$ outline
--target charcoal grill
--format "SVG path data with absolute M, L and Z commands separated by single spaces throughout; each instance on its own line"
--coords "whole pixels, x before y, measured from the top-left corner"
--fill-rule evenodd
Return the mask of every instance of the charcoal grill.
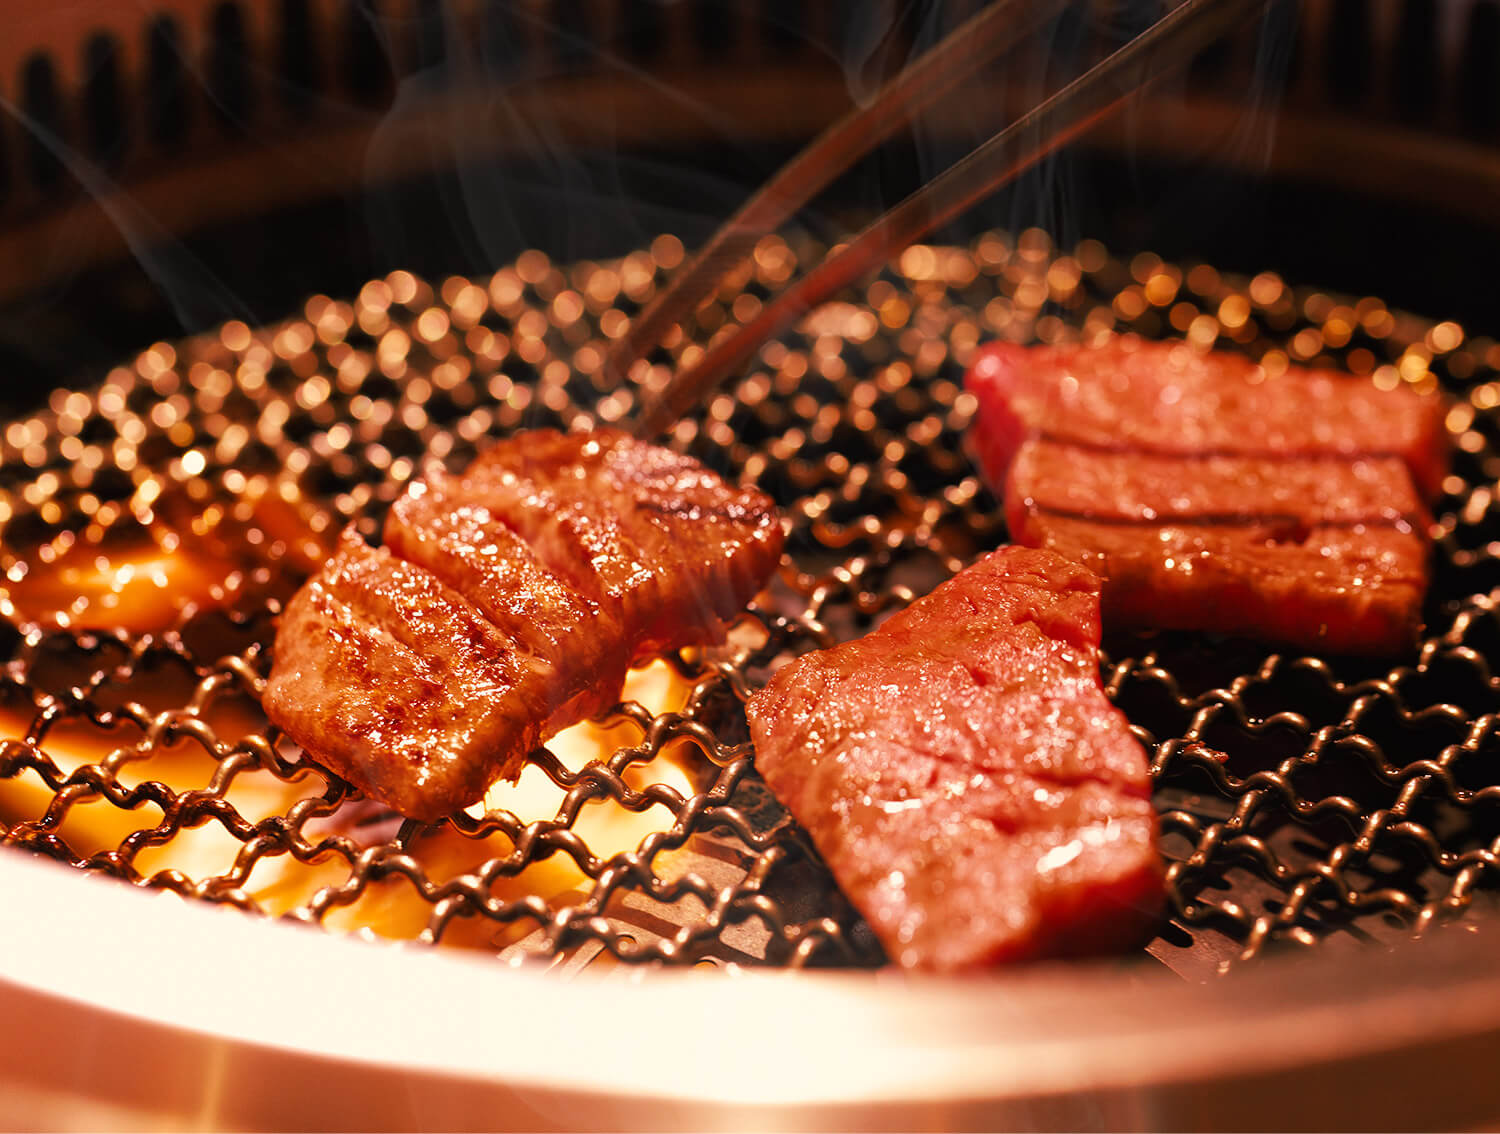
M 670 237 L 618 263 L 557 266 L 535 251 L 485 280 L 452 277 L 432 285 L 406 272 L 369 282 L 352 301 L 312 298 L 301 317 L 258 330 L 234 323 L 194 339 L 151 346 L 89 393 L 58 394 L 49 410 L 4 432 L 9 641 L 4 705 L 13 723 L 0 763 L 5 842 L 152 889 L 331 928 L 452 945 L 587 982 L 624 963 L 643 975 L 643 999 L 667 967 L 870 969 L 880 951 L 752 770 L 740 703 L 778 658 L 857 634 L 1004 536 L 998 508 L 965 457 L 962 368 L 978 342 L 996 336 L 1048 341 L 1106 333 L 1181 333 L 1200 345 L 1247 351 L 1273 369 L 1291 362 L 1339 363 L 1379 384 L 1451 388 L 1456 459 L 1439 511 L 1438 567 L 1421 650 L 1392 664 L 1267 653 L 1251 644 L 1175 634 L 1106 642 L 1105 681 L 1153 756 L 1174 917 L 1143 955 L 1110 970 L 1113 983 L 1236 980 L 1307 952 L 1326 970 L 1451 922 L 1485 938 L 1495 869 L 1491 759 L 1497 625 L 1490 534 L 1500 345 L 1393 311 L 1378 300 L 1296 290 L 1269 273 L 1247 280 L 1142 254 L 1122 263 L 1095 242 L 1060 251 L 1036 230 L 983 236 L 969 247 L 916 246 L 871 285 L 809 315 L 796 334 L 765 346 L 752 372 L 674 429 L 671 443 L 774 494 L 792 525 L 782 573 L 735 627 L 729 647 L 670 659 L 681 705 L 661 712 L 627 700 L 603 723 L 625 734 L 581 767 L 547 751 L 535 763 L 562 798 L 554 810 L 523 814 L 503 789 L 488 811 L 425 826 L 383 813 L 307 762 L 256 715 L 274 613 L 328 536 L 350 521 L 371 532 L 381 510 L 428 458 L 461 465 L 489 438 L 535 424 L 574 428 L 628 418 L 643 391 L 600 388 L 598 345 L 682 254 Z M 774 238 L 638 382 L 654 386 L 704 337 L 815 251 Z M 126 607 L 161 621 L 142 627 L 100 605 L 143 547 L 178 603 Z M 657 816 L 624 847 L 592 846 L 579 830 L 597 809 Z M 806 972 L 811 989 L 867 987 L 878 998 L 888 979 Z M 173 851 L 207 827 L 228 846 L 182 860 Z M 578 884 L 564 888 L 546 869 L 564 856 Z M 48 602 L 69 570 L 76 606 Z M 1012 985 L 980 985 L 1004 1002 Z
M 1144 253 L 1124 258 L 1030 230 L 910 249 L 884 276 L 818 311 L 672 434 L 668 442 L 775 495 L 792 524 L 787 562 L 720 651 L 687 652 L 637 679 L 610 718 L 541 752 L 523 790 L 442 825 L 407 824 L 356 798 L 266 727 L 256 702 L 278 604 L 346 521 L 373 533 L 383 508 L 428 459 L 458 466 L 488 439 L 525 426 L 623 422 L 672 367 L 820 252 L 814 240 L 773 238 L 629 386 L 604 382 L 599 351 L 680 259 L 681 242 L 665 236 L 621 259 L 520 255 L 496 273 L 426 277 L 399 269 L 307 301 L 292 319 L 215 321 L 199 335 L 157 343 L 0 430 L 0 563 L 6 595 L 0 746 L 1 1003 L 0 1072 L 15 1126 L 919 1126 L 1168 1127 L 1472 1126 L 1495 1120 L 1487 1073 L 1500 1038 L 1500 1001 L 1489 966 L 1497 860 L 1495 527 L 1500 344 L 1379 301 Z M 1420 650 L 1388 662 L 1275 654 L 1244 642 L 1172 634 L 1106 641 L 1106 687 L 1151 751 L 1173 902 L 1170 924 L 1136 957 L 954 982 L 899 978 L 753 772 L 740 702 L 782 657 L 855 635 L 1005 537 L 999 509 L 964 453 L 963 363 L 985 338 L 1054 341 L 1111 332 L 1180 336 L 1264 360 L 1340 364 L 1375 383 L 1447 389 L 1456 463 L 1437 511 L 1436 579 Z M 1432 101 L 1349 61 L 1384 57 L 1397 23 L 1310 3 L 1290 126 L 1307 140 L 1338 138 L 1324 111 L 1396 113 L 1448 158 L 1443 203 L 1480 212 L 1489 181 L 1470 141 L 1494 127 L 1461 66 Z M 242 138 L 203 113 L 151 118 L 103 163 L 141 200 L 166 200 L 243 179 Z M 61 174 L 11 137 L 29 182 L 7 200 L 4 234 L 13 253 L 90 222 L 94 201 L 49 202 Z M 267 114 L 298 152 L 369 133 L 361 114 L 342 110 L 311 128 L 273 98 L 237 104 L 228 79 L 213 94 L 239 124 Z M 389 34 L 406 76 L 419 71 L 445 11 L 485 20 L 498 6 L 420 5 Z M 220 4 L 204 22 L 204 54 L 288 44 Z M 27 89 L 62 135 L 102 102 L 45 97 L 52 77 Z M 354 68 L 304 85 L 353 83 L 355 109 L 380 104 L 391 77 Z M 1492 4 L 1443 6 L 1437 25 L 1491 35 Z M 694 28 L 681 5 L 668 18 L 667 63 L 692 64 Z M 1428 157 L 1396 149 L 1394 188 L 1422 196 Z M 345 6 L 285 4 L 312 44 Z M 787 41 L 755 42 L 737 60 L 793 62 Z M 43 272 L 69 272 L 101 252 L 80 242 Z M 1177 121 L 1209 136 L 1223 102 Z M 132 73 L 129 53 L 87 80 Z M 1308 57 L 1327 58 L 1326 82 L 1309 79 Z

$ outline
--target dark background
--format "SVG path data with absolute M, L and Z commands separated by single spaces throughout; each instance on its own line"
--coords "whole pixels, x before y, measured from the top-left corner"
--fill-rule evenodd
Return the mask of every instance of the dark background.
M 0 304 L 0 410 L 11 415 L 39 404 L 55 386 L 90 383 L 144 345 L 237 318 L 263 322 L 295 311 L 308 294 L 350 295 L 368 278 L 401 267 L 429 277 L 486 273 L 531 246 L 562 260 L 616 256 L 668 231 L 695 245 L 810 134 L 783 126 L 790 110 L 830 119 L 974 7 L 935 0 L 901 4 L 619 3 L 608 37 L 562 1 L 526 8 L 482 5 L 476 41 L 443 3 L 349 0 L 328 32 L 318 33 L 307 2 L 281 0 L 258 33 L 253 8 L 205 3 L 202 23 L 144 23 L 145 71 L 133 75 L 113 50 L 135 33 L 79 30 L 83 82 L 71 88 L 44 51 L 31 55 L 16 78 L 0 143 L 0 233 L 90 200 L 103 176 L 128 200 L 139 179 L 179 171 L 183 194 L 195 193 L 194 173 L 246 148 L 266 151 L 265 179 L 308 176 L 274 154 L 284 139 L 363 129 L 375 153 L 409 116 L 446 101 L 495 109 L 512 96 L 591 82 L 601 121 L 616 113 L 614 93 L 663 88 L 686 109 L 654 138 L 637 124 L 628 141 L 575 140 L 567 123 L 533 109 L 493 151 L 506 118 L 439 117 L 423 140 L 431 154 L 394 174 L 344 169 L 294 198 L 176 230 L 168 208 L 155 216 L 168 232 L 28 280 L 22 263 Z M 1500 57 L 1500 5 L 1470 4 L 1462 55 L 1442 56 L 1435 29 L 1447 6 L 1434 0 L 1400 4 L 1391 60 L 1384 65 L 1368 4 L 1331 3 L 1273 5 L 1267 21 L 1206 54 L 1155 93 L 1161 101 L 1244 107 L 1233 136 L 1080 144 L 1044 164 L 944 236 L 1041 224 L 1064 246 L 1089 236 L 1126 255 L 1141 250 L 1248 274 L 1273 269 L 1290 282 L 1369 296 L 1433 318 L 1457 318 L 1474 334 L 1500 334 L 1494 278 L 1500 259 L 1500 192 L 1425 193 L 1414 145 L 1435 136 L 1473 170 L 1495 162 L 1500 96 L 1482 77 Z M 1004 119 L 995 106 L 957 105 L 928 116 L 850 171 L 798 219 L 812 233 L 834 241 L 908 192 Z M 995 105 L 1026 99 L 1121 42 L 1156 10 L 1139 2 L 1074 7 L 995 79 Z M 1244 147 L 1281 145 L 1306 121 L 1345 123 L 1365 141 L 1361 162 L 1246 158 Z M 780 100 L 714 104 L 715 77 L 763 78 L 773 72 Z M 1153 131 L 1149 110 L 1135 112 L 1137 137 Z

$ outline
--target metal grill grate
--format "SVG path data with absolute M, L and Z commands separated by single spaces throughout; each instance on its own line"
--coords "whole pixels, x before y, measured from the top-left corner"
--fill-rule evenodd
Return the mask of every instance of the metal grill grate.
M 381 510 L 428 458 L 459 465 L 488 439 L 527 425 L 577 426 L 629 417 L 640 390 L 793 273 L 799 252 L 776 238 L 623 390 L 603 389 L 597 341 L 620 330 L 682 253 L 670 237 L 617 263 L 558 266 L 531 252 L 484 282 L 450 277 L 436 287 L 403 272 L 367 284 L 353 302 L 314 297 L 301 317 L 261 331 L 230 323 L 211 336 L 151 347 L 90 392 L 58 392 L 48 412 L 4 428 L 0 480 L 7 658 L 0 698 L 0 840 L 133 882 L 339 929 L 468 946 L 569 967 L 619 960 L 725 964 L 878 964 L 880 951 L 753 771 L 740 704 L 777 658 L 853 636 L 1005 536 L 999 510 L 965 458 L 962 368 L 977 343 L 994 336 L 1048 340 L 1112 330 L 1178 334 L 1265 360 L 1334 362 L 1383 383 L 1450 388 L 1456 464 L 1439 507 L 1437 565 L 1421 652 L 1396 664 L 1269 654 L 1244 642 L 1167 634 L 1106 642 L 1106 684 L 1152 752 L 1175 917 L 1149 952 L 1186 975 L 1215 970 L 1281 942 L 1328 948 L 1422 930 L 1433 920 L 1480 916 L 1474 899 L 1500 868 L 1496 652 L 1500 650 L 1494 483 L 1500 472 L 1500 345 L 1389 311 L 1382 303 L 1294 290 L 1269 273 L 1248 281 L 1143 255 L 1123 264 L 1091 242 L 1063 254 L 1035 232 L 983 236 L 967 248 L 913 247 L 877 282 L 811 314 L 793 337 L 767 346 L 750 374 L 675 431 L 670 442 L 733 476 L 748 475 L 779 500 L 792 527 L 782 572 L 720 650 L 688 653 L 637 677 L 610 719 L 549 745 L 518 790 L 490 796 L 491 811 L 429 826 L 399 821 L 321 772 L 265 723 L 257 705 L 278 605 L 345 521 L 373 531 Z

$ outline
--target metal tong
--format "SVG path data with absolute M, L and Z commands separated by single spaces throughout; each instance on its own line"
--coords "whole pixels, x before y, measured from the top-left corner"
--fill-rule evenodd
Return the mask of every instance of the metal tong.
M 1185 65 L 1199 51 L 1263 9 L 1269 0 L 1184 0 L 1163 17 L 872 222 L 863 231 L 764 305 L 756 316 L 709 347 L 695 364 L 678 371 L 638 415 L 634 433 L 643 438 L 657 436 L 703 399 L 769 339 L 785 331 L 804 313 L 885 263 L 904 248 L 953 219 L 1118 110 L 1149 83 Z M 606 371 L 619 379 L 677 322 L 708 296 L 765 235 L 776 230 L 844 170 L 965 79 L 1030 36 L 1066 6 L 1067 0 L 996 0 L 892 78 L 869 104 L 835 123 L 766 183 L 670 281 L 616 344 L 606 359 Z

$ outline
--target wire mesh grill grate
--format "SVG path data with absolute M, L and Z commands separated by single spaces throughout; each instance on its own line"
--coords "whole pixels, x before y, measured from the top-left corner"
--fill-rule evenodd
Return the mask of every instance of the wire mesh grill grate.
M 1175 916 L 1149 951 L 1185 975 L 1224 967 L 1279 943 L 1326 947 L 1422 931 L 1432 921 L 1470 916 L 1500 867 L 1500 752 L 1495 530 L 1500 346 L 1360 300 L 1291 289 L 1271 274 L 1244 280 L 1143 255 L 1122 263 L 1091 242 L 1064 253 L 1031 232 L 985 235 L 966 248 L 914 246 L 879 280 L 809 315 L 795 334 L 764 348 L 751 373 L 674 430 L 670 443 L 773 494 L 792 524 L 783 570 L 718 650 L 688 652 L 635 677 L 612 715 L 540 750 L 519 789 L 438 825 L 402 822 L 310 764 L 262 716 L 258 705 L 278 606 L 346 521 L 372 532 L 382 509 L 428 459 L 460 465 L 490 438 L 533 425 L 572 427 L 623 420 L 694 346 L 753 311 L 813 250 L 774 239 L 620 390 L 604 386 L 598 341 L 619 332 L 682 252 L 669 237 L 616 263 L 559 266 L 532 252 L 487 280 L 424 281 L 402 272 L 368 283 L 352 302 L 316 296 L 296 319 L 260 330 L 231 322 L 211 335 L 149 348 L 90 392 L 58 392 L 46 413 L 7 425 L 0 440 L 6 662 L 0 700 L 0 831 L 5 842 L 156 888 L 338 929 L 466 946 L 565 968 L 618 961 L 807 966 L 879 964 L 879 948 L 754 772 L 740 705 L 779 656 L 847 639 L 1004 538 L 1002 517 L 962 450 L 970 412 L 961 372 L 976 344 L 995 335 L 1044 341 L 1125 329 L 1246 351 L 1272 368 L 1305 361 L 1337 363 L 1381 383 L 1449 388 L 1456 461 L 1439 508 L 1435 579 L 1421 651 L 1396 663 L 1272 654 L 1238 641 L 1169 634 L 1106 641 L 1106 685 L 1152 753 Z

